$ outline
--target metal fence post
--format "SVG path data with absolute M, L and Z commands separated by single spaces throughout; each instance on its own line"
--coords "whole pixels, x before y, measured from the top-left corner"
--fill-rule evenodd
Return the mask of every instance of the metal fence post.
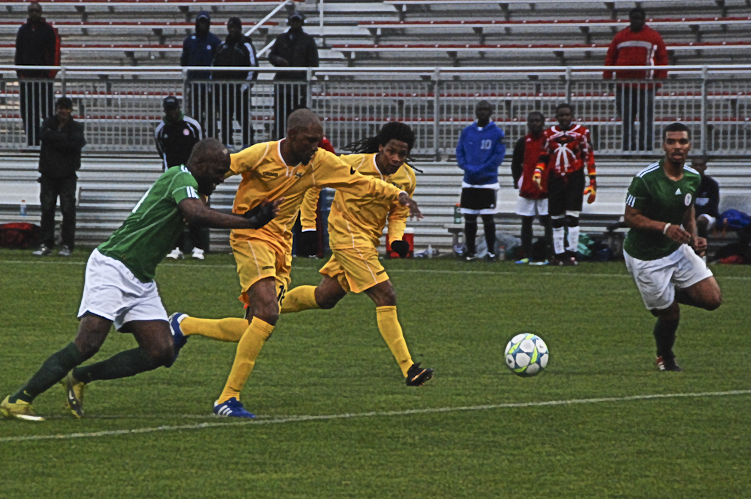
M 440 126 L 440 109 L 439 107 L 440 103 L 439 94 L 441 89 L 440 80 L 440 68 L 435 68 L 434 75 L 434 80 L 433 91 L 434 95 L 433 102 L 433 108 L 434 121 L 433 125 L 434 141 L 434 152 L 436 161 L 441 161 L 440 141 L 439 132 Z
M 61 65 L 61 69 L 59 73 L 61 78 L 61 87 L 62 96 L 66 96 L 67 87 L 66 76 L 66 67 Z
M 708 89 L 708 70 L 706 66 L 702 66 L 701 105 L 701 121 L 700 125 L 701 129 L 701 152 L 703 155 L 707 153 L 707 135 L 709 127 L 707 123 Z
M 566 67 L 565 74 L 565 86 L 566 102 L 571 104 L 571 84 L 572 72 L 571 67 Z
M 308 84 L 306 86 L 306 104 L 309 109 L 313 109 L 312 100 L 312 88 L 313 68 L 307 68 L 307 80 Z

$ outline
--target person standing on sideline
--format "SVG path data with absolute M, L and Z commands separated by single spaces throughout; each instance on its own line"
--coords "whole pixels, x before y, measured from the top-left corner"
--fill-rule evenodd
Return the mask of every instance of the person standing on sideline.
M 546 248 L 552 247 L 552 231 L 548 207 L 547 178 L 543 177 L 539 186 L 533 179 L 537 163 L 546 139 L 543 132 L 546 117 L 541 113 L 536 111 L 529 114 L 527 121 L 528 134 L 518 139 L 514 148 L 511 169 L 515 189 L 519 189 L 519 196 L 517 200 L 516 212 L 522 219 L 521 235 L 523 254 L 522 258 L 515 263 L 523 264 L 532 263 L 532 256 L 533 222 L 536 214 L 545 230 Z M 546 249 L 545 259 L 549 255 Z
M 223 341 L 239 341 L 235 358 L 225 386 L 214 406 L 214 414 L 224 417 L 251 418 L 256 417 L 244 408 L 240 396 L 264 344 L 273 333 L 291 281 L 292 249 L 292 227 L 307 191 L 313 188 L 328 187 L 364 198 L 375 198 L 409 207 L 410 215 L 421 216 L 417 204 L 406 191 L 372 176 L 361 175 L 349 164 L 318 146 L 323 136 L 323 128 L 318 117 L 308 109 L 298 109 L 289 116 L 287 134 L 284 140 L 256 144 L 232 156 L 231 172 L 242 176 L 232 211 L 245 211 L 267 199 L 283 201 L 276 219 L 260 230 L 233 230 L 230 239 L 241 287 L 240 300 L 247 306 L 245 318 L 201 319 L 178 313 L 171 315 L 170 323 L 176 338 L 197 334 Z
M 654 97 L 659 84 L 645 81 L 626 81 L 615 85 L 616 106 L 622 120 L 622 151 L 653 151 L 654 133 Z M 611 42 L 606 55 L 605 66 L 667 66 L 668 56 L 665 44 L 658 32 L 645 25 L 646 13 L 642 7 L 635 7 L 629 13 L 630 26 L 617 33 Z M 605 70 L 603 76 L 605 80 L 650 80 L 667 78 L 667 69 L 645 69 L 643 70 Z M 638 116 L 640 124 L 637 144 L 634 132 L 634 123 Z
M 478 120 L 463 130 L 456 148 L 457 165 L 464 171 L 460 207 L 465 219 L 466 262 L 475 260 L 475 240 L 477 232 L 477 216 L 481 215 L 488 249 L 487 261 L 493 261 L 497 258 L 494 252 L 496 238 L 494 216 L 497 210 L 497 193 L 500 188 L 498 177 L 498 169 L 505 156 L 504 132 L 490 119 L 493 113 L 493 107 L 488 101 L 482 100 L 476 105 L 475 114 Z
M 44 421 L 35 412 L 31 402 L 57 383 L 62 381 L 68 407 L 76 418 L 83 418 L 83 401 L 84 387 L 93 381 L 125 378 L 163 366 L 171 367 L 181 346 L 172 336 L 167 316 L 154 280 L 156 269 L 183 230 L 186 221 L 219 228 L 260 228 L 275 216 L 280 203 L 259 203 L 257 207 L 242 214 L 225 214 L 209 208 L 202 199 L 223 182 L 230 165 L 230 157 L 226 148 L 216 139 L 205 139 L 196 145 L 186 165 L 170 169 L 162 174 L 138 202 L 123 224 L 104 242 L 93 251 L 86 265 L 83 294 L 78 313 L 80 322 L 76 338 L 64 348 L 51 355 L 24 385 L 0 402 L 0 415 L 6 418 L 30 421 Z M 96 354 L 106 339 L 113 324 L 118 332 L 133 334 L 139 347 L 120 352 L 106 360 L 84 366 L 79 365 Z
M 55 74 L 49 70 L 17 70 L 20 86 L 20 113 L 23 121 L 28 146 L 37 146 L 41 144 L 40 122 L 53 114 L 54 84 L 52 78 Z M 19 28 L 16 39 L 14 64 L 21 66 L 54 66 L 57 52 L 57 36 L 54 29 L 42 16 L 42 7 L 38 2 L 32 1 L 28 7 L 28 21 Z
M 534 180 L 541 188 L 543 175 L 547 176 L 548 185 L 549 207 L 553 230 L 553 243 L 555 255 L 549 264 L 554 265 L 577 265 L 577 253 L 579 237 L 579 218 L 583 205 L 583 195 L 589 195 L 588 204 L 594 202 L 596 194 L 596 174 L 594 153 L 592 149 L 589 130 L 581 125 L 572 123 L 574 116 L 573 107 L 567 103 L 557 105 L 556 114 L 558 125 L 545 130 L 545 142 L 534 175 Z M 585 188 L 584 168 L 586 164 L 590 185 Z M 568 246 L 564 245 L 566 226 L 568 230 Z
M 624 258 L 628 271 L 632 275 L 646 307 L 657 319 L 653 332 L 657 349 L 656 365 L 660 371 L 681 371 L 673 351 L 680 315 L 679 303 L 711 311 L 717 309 L 722 303 L 721 291 L 711 271 L 697 253 L 702 254 L 707 250 L 707 239 L 697 236 L 694 204 L 701 179 L 699 172 L 684 165 L 691 147 L 690 129 L 682 123 L 673 123 L 664 129 L 663 149 L 666 155 L 657 162 L 650 165 L 635 176 L 628 190 L 625 209 L 625 222 L 631 229 L 624 242 Z
M 194 146 L 204 137 L 199 123 L 194 119 L 183 114 L 178 99 L 174 96 L 168 96 L 163 100 L 164 117 L 155 130 L 155 140 L 157 151 L 162 159 L 163 170 L 167 171 L 170 167 L 186 165 Z M 204 259 L 204 253 L 205 245 L 203 240 L 202 227 L 191 223 L 189 229 L 190 240 L 193 245 L 192 257 L 198 259 Z M 174 259 L 182 258 L 186 248 L 184 231 L 178 239 L 178 246 L 166 257 Z
M 277 37 L 270 51 L 268 59 L 271 64 L 277 67 L 319 67 L 318 49 L 314 38 L 303 31 L 305 17 L 300 11 L 292 11 L 288 17 L 289 30 Z M 305 71 L 286 71 L 275 73 L 275 99 L 276 139 L 281 140 L 285 135 L 287 128 L 286 121 L 291 112 L 297 109 L 306 107 L 307 76 Z
M 40 173 L 41 234 L 42 244 L 39 249 L 33 252 L 34 257 L 50 255 L 55 244 L 55 213 L 57 200 L 59 196 L 62 216 L 62 244 L 58 256 L 69 257 L 75 247 L 77 171 L 81 168 L 81 150 L 86 144 L 83 124 L 76 121 L 71 117 L 73 104 L 69 97 L 62 97 L 57 100 L 55 108 L 56 114 L 45 119 L 41 132 L 41 149 L 38 169 Z
M 701 182 L 695 196 L 695 213 L 696 217 L 697 233 L 699 237 L 707 238 L 709 231 L 715 228 L 719 214 L 719 206 L 720 198 L 719 185 L 713 178 L 706 174 L 707 164 L 707 160 L 704 156 L 692 159 L 692 168 L 699 172 L 701 176 Z
M 221 41 L 216 35 L 210 32 L 211 19 L 209 11 L 200 11 L 196 18 L 195 33 L 184 39 L 180 61 L 180 65 L 189 67 L 204 66 L 211 66 L 215 55 Z M 214 136 L 214 117 L 213 104 L 210 92 L 210 85 L 211 71 L 192 70 L 187 73 L 188 92 L 190 96 L 190 106 L 189 111 L 202 126 L 208 136 Z
M 253 144 L 254 136 L 251 120 L 251 91 L 253 83 L 258 77 L 257 71 L 214 71 L 212 75 L 215 107 L 220 112 L 221 130 L 221 141 L 228 146 L 233 146 L 233 117 L 240 123 L 242 132 L 242 145 L 238 150 L 243 149 Z M 259 67 L 255 49 L 251 39 L 242 33 L 242 23 L 239 17 L 230 17 L 227 23 L 228 34 L 226 40 L 221 43 L 214 58 L 213 67 Z

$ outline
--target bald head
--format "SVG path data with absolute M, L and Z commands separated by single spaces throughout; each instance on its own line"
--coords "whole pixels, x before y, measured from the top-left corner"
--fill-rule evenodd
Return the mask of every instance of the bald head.
M 218 184 L 223 183 L 225 174 L 230 170 L 231 160 L 228 149 L 216 138 L 207 138 L 200 141 L 194 146 L 186 166 L 197 181 L 200 193 L 208 196 L 212 194 Z
M 290 114 L 287 121 L 287 130 L 288 134 L 293 131 L 307 128 L 312 125 L 322 128 L 322 125 L 318 117 L 313 112 L 308 109 L 297 109 Z
M 230 160 L 229 150 L 216 138 L 207 138 L 196 143 L 193 149 L 186 165 L 189 167 L 195 163 L 200 162 L 211 162 L 228 163 Z

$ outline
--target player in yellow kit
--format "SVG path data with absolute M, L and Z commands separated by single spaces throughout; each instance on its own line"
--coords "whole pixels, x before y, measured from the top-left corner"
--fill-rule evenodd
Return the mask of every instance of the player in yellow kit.
M 433 370 L 413 363 L 397 317 L 395 289 L 379 260 L 377 248 L 385 225 L 388 220 L 388 234 L 392 249 L 402 257 L 407 255 L 409 247 L 403 236 L 409 212 L 408 208 L 382 198 L 365 197 L 341 191 L 336 191 L 328 221 L 329 242 L 333 255 L 329 261 L 319 272 L 324 276 L 318 286 L 299 286 L 288 292 L 281 313 L 289 313 L 312 309 L 331 309 L 349 292 L 366 294 L 375 302 L 378 327 L 410 386 L 419 386 L 433 377 Z M 415 135 L 407 124 L 391 122 L 383 126 L 377 135 L 348 148 L 360 153 L 340 157 L 359 173 L 389 182 L 412 196 L 416 183 L 414 170 L 404 162 L 415 142 Z M 306 195 L 301 211 L 302 230 L 315 227 L 315 207 L 318 191 L 311 189 Z
M 306 192 L 312 188 L 329 187 L 360 196 L 386 199 L 388 203 L 397 201 L 415 215 L 420 215 L 417 205 L 406 192 L 377 178 L 361 175 L 335 155 L 317 147 L 324 133 L 321 123 L 314 113 L 306 109 L 300 109 L 289 115 L 287 137 L 283 140 L 257 144 L 231 156 L 231 174 L 242 174 L 242 179 L 234 201 L 233 212 L 243 213 L 267 200 L 271 201 L 283 198 L 277 218 L 259 230 L 232 230 L 230 242 L 235 258 L 242 291 L 241 300 L 248 305 L 246 319 L 233 318 L 214 320 L 193 318 L 180 313 L 171 315 L 170 324 L 177 344 L 184 344 L 186 336 L 197 334 L 225 341 L 239 341 L 233 366 L 224 389 L 214 405 L 214 413 L 220 416 L 254 418 L 239 401 L 240 393 L 251 372 L 262 347 L 273 331 L 290 282 L 292 227 Z

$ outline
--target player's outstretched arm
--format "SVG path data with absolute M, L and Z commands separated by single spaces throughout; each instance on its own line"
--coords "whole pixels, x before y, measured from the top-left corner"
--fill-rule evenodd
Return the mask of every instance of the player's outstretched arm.
M 264 226 L 277 215 L 283 198 L 270 202 L 266 202 L 242 215 L 226 214 L 210 208 L 201 199 L 189 198 L 183 200 L 177 205 L 186 222 L 192 224 L 213 228 L 245 229 L 249 228 L 256 229 Z
M 414 217 L 419 220 L 423 218 L 423 216 L 420 211 L 416 202 L 411 198 L 407 192 L 403 191 L 399 194 L 398 201 L 401 205 L 409 208 L 409 216 Z

